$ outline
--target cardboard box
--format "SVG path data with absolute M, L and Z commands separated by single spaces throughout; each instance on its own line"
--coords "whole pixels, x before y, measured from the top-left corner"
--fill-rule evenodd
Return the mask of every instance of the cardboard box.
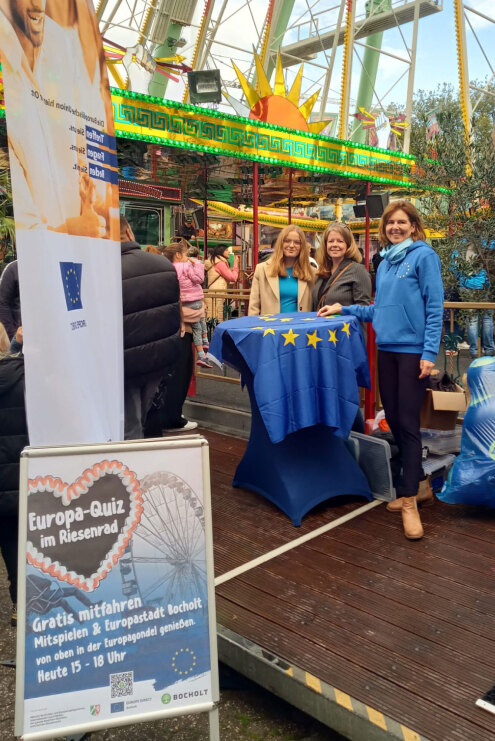
M 424 428 L 442 430 L 452 430 L 455 428 L 459 412 L 464 412 L 467 408 L 467 401 L 465 392 L 461 387 L 456 385 L 457 391 L 444 392 L 427 389 L 421 410 L 420 419 L 420 427 Z

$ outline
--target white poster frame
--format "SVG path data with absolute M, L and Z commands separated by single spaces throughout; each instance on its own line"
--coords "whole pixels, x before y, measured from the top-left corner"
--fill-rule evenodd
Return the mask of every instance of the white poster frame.
M 25 448 L 21 456 L 20 467 L 18 574 L 18 612 L 16 672 L 15 735 L 26 741 L 43 741 L 62 735 L 71 735 L 163 719 L 204 712 L 209 712 L 210 741 L 220 741 L 218 716 L 219 686 L 214 577 L 209 450 L 208 441 L 201 435 L 185 435 L 178 437 L 164 438 L 136 441 L 128 441 L 53 447 Z M 72 456 L 79 456 L 84 454 L 109 456 L 124 455 L 136 451 L 174 450 L 201 447 L 203 498 L 205 527 L 206 583 L 208 602 L 208 623 L 211 687 L 212 701 L 165 709 L 156 712 L 140 713 L 118 718 L 101 720 L 62 728 L 60 733 L 57 729 L 23 734 L 24 711 L 25 650 L 26 630 L 26 560 L 29 464 L 32 459 Z

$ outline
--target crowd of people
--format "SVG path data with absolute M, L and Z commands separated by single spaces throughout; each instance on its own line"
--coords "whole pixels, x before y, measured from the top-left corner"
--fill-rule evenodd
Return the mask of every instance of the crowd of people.
M 402 514 L 405 537 L 414 540 L 424 536 L 417 504 L 432 498 L 431 488 L 423 473 L 421 458 L 420 409 L 428 379 L 438 353 L 442 331 L 444 299 L 439 257 L 427 242 L 419 213 L 409 201 L 401 200 L 388 204 L 378 228 L 382 249 L 377 264 L 375 297 L 372 301 L 372 282 L 349 226 L 331 221 L 322 236 L 314 267 L 303 229 L 291 224 L 281 230 L 266 261 L 258 263 L 252 278 L 248 315 L 314 311 L 321 317 L 340 314 L 356 316 L 363 324 L 372 323 L 378 345 L 378 380 L 384 412 L 400 454 L 401 475 L 397 485 L 397 498 L 386 508 Z M 195 363 L 201 367 L 210 368 L 207 317 L 215 323 L 224 320 L 225 290 L 239 279 L 239 260 L 230 261 L 231 248 L 222 245 L 211 248 L 204 263 L 199 248 L 180 235 L 164 247 L 147 246 L 144 250 L 136 241 L 130 223 L 122 216 L 120 222 L 123 310 L 125 439 L 136 439 L 196 428 L 182 413 Z M 16 604 L 16 569 L 19 456 L 28 439 L 24 401 L 24 377 L 22 323 L 17 262 L 13 261 L 4 270 L 0 284 L 0 546 L 8 572 L 12 602 Z M 491 346 L 484 340 L 488 354 Z

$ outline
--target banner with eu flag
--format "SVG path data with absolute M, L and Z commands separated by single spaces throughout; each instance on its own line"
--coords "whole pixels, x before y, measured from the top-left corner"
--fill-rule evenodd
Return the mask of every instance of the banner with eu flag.
M 31 445 L 69 444 L 123 439 L 123 367 L 122 314 L 118 185 L 118 163 L 110 93 L 101 38 L 91 0 L 62 0 L 56 3 L 38 3 L 29 13 L 18 14 L 12 2 L 0 5 L 0 43 L 5 99 L 5 106 L 18 260 L 26 377 L 26 410 Z

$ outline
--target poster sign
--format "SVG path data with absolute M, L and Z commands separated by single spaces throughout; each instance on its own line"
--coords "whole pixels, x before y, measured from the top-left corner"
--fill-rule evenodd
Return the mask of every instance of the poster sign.
M 123 379 L 122 300 L 119 229 L 118 169 L 110 93 L 101 38 L 91 0 L 54 0 L 32 4 L 8 2 L 0 3 L 0 43 L 18 261 L 26 375 L 26 404 L 30 440 L 32 445 L 55 445 L 123 439 Z
M 17 666 L 16 733 L 29 741 L 186 713 L 212 710 L 218 695 L 207 440 L 196 436 L 190 439 L 27 450 L 23 453 L 21 479 L 19 609 Z

